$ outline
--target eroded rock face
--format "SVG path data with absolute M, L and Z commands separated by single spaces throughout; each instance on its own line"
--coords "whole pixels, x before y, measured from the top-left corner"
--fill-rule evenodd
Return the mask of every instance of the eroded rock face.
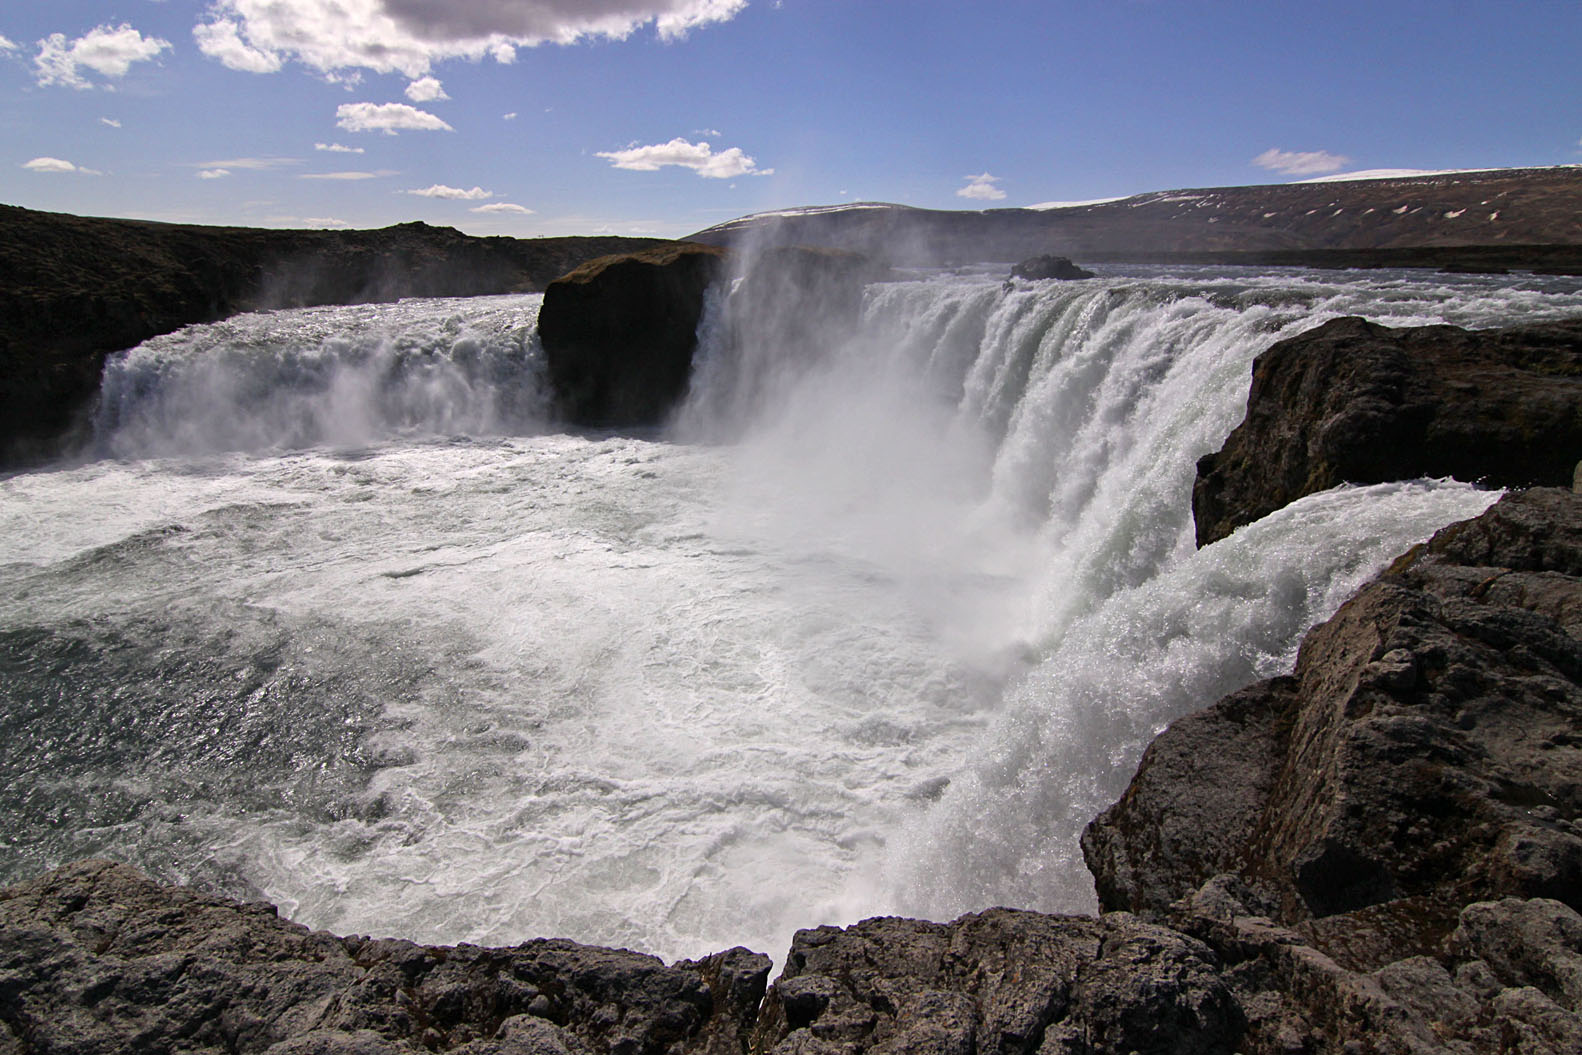
M 549 284 L 538 326 L 557 406 L 573 425 L 610 428 L 649 427 L 663 424 L 688 393 L 708 289 L 728 275 L 725 250 L 686 243 L 594 261 Z M 774 356 L 788 362 L 815 361 L 833 339 L 850 335 L 858 320 L 865 284 L 885 276 L 888 271 L 856 253 L 781 246 L 735 261 L 736 282 L 726 314 L 726 346 L 772 342 Z
M 1359 1038 L 1383 1029 L 1400 1050 L 1431 1050 L 1452 1036 L 1468 1050 L 1519 1050 L 1568 1052 L 1582 1031 L 1574 985 L 1582 904 L 1582 495 L 1555 488 L 1508 495 L 1478 518 L 1448 527 L 1406 555 L 1305 638 L 1294 675 L 1257 684 L 1173 725 L 1152 744 L 1124 797 L 1090 825 L 1082 842 L 1104 909 L 1136 912 L 1199 937 L 1235 968 L 1237 990 L 1259 1044 L 1311 1032 Z
M 706 290 L 723 272 L 725 251 L 710 247 L 683 243 L 591 261 L 549 284 L 540 313 L 539 332 L 557 405 L 570 423 L 592 427 L 658 426 L 686 391 Z
M 1470 331 L 1450 326 L 1393 329 L 1346 317 L 1275 344 L 1255 362 L 1246 418 L 1218 452 L 1201 458 L 1192 502 L 1200 547 L 1301 497 L 1347 482 L 1360 484 L 1443 476 L 1500 487 L 1568 486 L 1582 451 L 1582 321 L 1490 331 Z
M 131 868 L 104 861 L 83 861 L 0 893 L 0 1050 L 121 1053 L 125 1051 L 382 1053 L 451 1050 L 477 1055 L 533 1052 L 539 1055 L 742 1055 L 748 1025 L 764 989 L 770 960 L 739 949 L 668 967 L 652 956 L 542 939 L 505 949 L 419 946 L 407 941 L 342 938 L 281 920 L 268 904 L 243 904 L 154 883 Z

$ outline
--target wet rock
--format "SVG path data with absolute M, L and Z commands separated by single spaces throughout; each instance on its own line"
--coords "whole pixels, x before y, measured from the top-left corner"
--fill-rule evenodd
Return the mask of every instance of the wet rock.
M 538 324 L 550 380 L 560 412 L 573 424 L 596 427 L 653 426 L 661 423 L 686 390 L 707 288 L 723 273 L 725 251 L 705 246 L 682 243 L 591 261 L 552 282 L 546 290 Z
M 739 1055 L 768 970 L 768 960 L 740 949 L 669 968 L 648 955 L 540 939 L 510 948 L 426 947 L 403 941 L 337 937 L 282 920 L 267 904 L 245 904 L 154 883 L 131 868 L 104 861 L 84 861 L 0 892 L 0 1021 L 27 1051 L 244 1051 L 377 1053 L 434 1050 L 545 1055 L 667 1055 L 698 1051 Z
M 1029 280 L 1081 280 L 1095 277 L 1094 273 L 1080 267 L 1066 257 L 1051 255 L 1041 255 L 1024 260 L 1014 266 L 1011 271 L 1011 277 Z
M 724 249 L 684 244 L 594 261 L 553 282 L 546 292 L 538 326 L 556 402 L 566 419 L 581 426 L 616 428 L 661 426 L 687 394 L 708 290 L 728 276 L 736 278 L 724 316 L 726 331 L 721 340 L 732 358 L 742 358 L 746 347 L 790 365 L 816 361 L 833 341 L 850 336 L 858 320 L 865 284 L 886 277 L 888 270 L 855 253 L 782 246 L 751 255 L 739 254 L 728 271 Z
M 1346 317 L 1277 343 L 1255 362 L 1246 418 L 1217 452 L 1200 459 L 1192 501 L 1199 545 L 1206 545 L 1300 497 L 1347 482 L 1360 484 L 1443 476 L 1500 487 L 1568 486 L 1582 445 L 1582 320 L 1491 331 L 1471 331 L 1449 326 L 1394 329 Z

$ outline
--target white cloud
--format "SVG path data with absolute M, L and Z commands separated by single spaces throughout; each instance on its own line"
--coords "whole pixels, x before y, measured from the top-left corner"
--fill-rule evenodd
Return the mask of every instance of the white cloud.
M 301 223 L 305 226 L 315 228 L 347 228 L 351 225 L 345 221 L 335 218 L 318 218 L 308 217 L 302 219 Z
M 213 0 L 204 22 L 194 30 L 201 51 L 232 68 L 268 73 L 294 59 L 327 75 L 358 69 L 401 74 L 414 81 L 423 77 L 435 62 L 458 57 L 476 61 L 488 56 L 501 63 L 514 62 L 516 48 L 549 42 L 567 44 L 590 38 L 623 38 L 651 23 L 662 40 L 678 39 L 694 28 L 731 19 L 746 6 L 745 0 L 413 0 Z
M 221 19 L 213 22 L 197 24 L 193 30 L 193 35 L 201 53 L 217 60 L 229 69 L 254 73 L 274 73 L 284 65 L 282 55 L 277 51 L 254 47 L 242 39 L 240 25 L 232 19 Z
M 9 52 L 17 49 L 18 45 L 2 35 L 0 35 L 0 52 Z
M 314 148 L 318 151 L 337 153 L 360 154 L 365 153 L 365 148 L 348 146 L 337 143 L 315 143 Z
M 524 215 L 533 214 L 534 210 L 513 203 L 503 202 L 497 202 L 474 207 L 468 211 L 475 213 L 496 214 L 507 213 Z
M 337 126 L 350 131 L 383 131 L 388 134 L 394 134 L 400 130 L 440 130 L 453 131 L 452 127 L 435 115 L 408 105 L 397 103 L 378 104 L 366 103 L 341 104 L 337 110 Z
M 409 190 L 404 193 L 417 196 L 455 200 L 482 200 L 493 197 L 493 193 L 476 186 L 469 190 L 438 184 L 434 184 L 427 188 Z
M 41 86 L 57 84 L 84 90 L 93 87 L 79 70 L 85 68 L 108 78 L 123 77 L 135 62 L 152 60 L 171 45 L 168 41 L 154 37 L 144 37 L 127 23 L 116 27 L 102 25 L 68 43 L 64 34 L 56 33 L 38 42 L 40 49 L 34 60 L 37 83 Z
M 348 181 L 358 181 L 386 177 L 396 174 L 393 170 L 381 170 L 376 172 L 360 171 L 342 171 L 322 173 L 308 173 L 302 174 L 297 178 L 312 180 Z
M 1348 157 L 1332 154 L 1326 151 L 1293 152 L 1272 148 L 1252 159 L 1252 164 L 1273 171 L 1289 175 L 1318 175 L 1338 171 L 1352 160 Z
M 197 174 L 197 178 L 205 180 L 212 180 L 226 177 L 230 175 L 230 170 L 223 168 L 213 168 L 209 169 L 202 169 Z
M 508 121 L 516 119 L 519 113 L 512 111 L 514 112 L 509 112 L 502 115 L 502 119 Z
M 31 159 L 20 166 L 32 171 L 44 173 L 75 173 L 91 175 L 102 175 L 101 171 L 78 166 L 69 161 L 52 157 L 42 156 Z
M 968 182 L 955 192 L 956 196 L 975 200 L 1003 200 L 1006 196 L 1005 192 L 995 186 L 1001 179 L 986 172 L 964 177 Z
M 99 119 L 100 123 L 112 128 L 116 128 L 118 129 L 122 127 L 122 122 L 118 120 L 107 117 L 100 117 Z
M 269 158 L 239 157 L 220 160 L 211 160 L 194 163 L 193 167 L 213 169 L 222 168 L 226 169 L 265 170 L 301 164 L 300 159 L 275 157 Z
M 426 76 L 410 82 L 405 91 L 406 97 L 414 102 L 427 102 L 445 100 L 450 98 L 445 92 L 441 81 L 431 76 Z
M 770 175 L 774 169 L 758 169 L 754 159 L 735 147 L 716 153 L 712 151 L 709 142 L 692 143 L 679 137 L 663 144 L 630 147 L 624 150 L 595 153 L 599 157 L 609 159 L 616 168 L 634 171 L 656 171 L 665 165 L 692 169 L 705 178 L 727 179 L 743 175 Z

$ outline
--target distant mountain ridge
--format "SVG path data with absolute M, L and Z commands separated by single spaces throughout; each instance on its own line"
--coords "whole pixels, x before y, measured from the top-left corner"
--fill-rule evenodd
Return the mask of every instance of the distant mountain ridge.
M 1582 165 L 1251 186 L 1167 190 L 1108 201 L 1037 208 L 946 211 L 870 202 L 754 214 L 697 232 L 687 240 L 729 246 L 749 238 L 763 244 L 807 244 L 881 255 L 896 264 L 945 265 L 987 261 L 1010 261 L 1049 251 L 1080 259 L 1142 262 L 1196 254 L 1406 251 L 1544 246 L 1582 247 Z M 1506 266 L 1521 266 L 1518 252 Z

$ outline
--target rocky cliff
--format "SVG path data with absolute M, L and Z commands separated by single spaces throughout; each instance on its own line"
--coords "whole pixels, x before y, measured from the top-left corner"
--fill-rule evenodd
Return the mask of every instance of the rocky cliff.
M 1573 1053 L 1582 1049 L 1582 558 L 1582 495 L 1550 488 L 1515 493 L 1408 553 L 1305 639 L 1295 673 L 1250 687 L 1172 725 L 1151 746 L 1125 796 L 1091 825 L 1082 842 L 1105 912 L 1097 917 L 1062 917 L 998 908 L 945 923 L 889 918 L 799 932 L 772 987 L 767 958 L 739 949 L 667 966 L 648 956 L 543 939 L 510 948 L 438 947 L 313 932 L 278 918 L 273 909 L 156 884 L 123 865 L 83 861 L 0 892 L 0 1052 L 462 1052 L 468 1055 L 857 1055 L 864 1052 L 995 1053 Z
M 0 413 L 0 463 L 49 455 L 93 397 L 106 355 L 182 326 L 261 308 L 390 300 L 408 296 L 453 296 L 542 290 L 552 279 L 590 258 L 656 244 L 659 240 L 620 238 L 473 238 L 452 229 L 413 223 L 373 231 L 302 231 L 207 227 L 69 216 L 0 205 Z
M 1569 485 L 1582 450 L 1582 321 L 1474 332 L 1447 325 L 1396 329 L 1345 317 L 1275 344 L 1255 362 L 1245 418 L 1219 451 L 1200 460 L 1192 501 L 1200 547 L 1303 496 L 1347 482 L 1359 484 L 1443 476 L 1500 487 Z

